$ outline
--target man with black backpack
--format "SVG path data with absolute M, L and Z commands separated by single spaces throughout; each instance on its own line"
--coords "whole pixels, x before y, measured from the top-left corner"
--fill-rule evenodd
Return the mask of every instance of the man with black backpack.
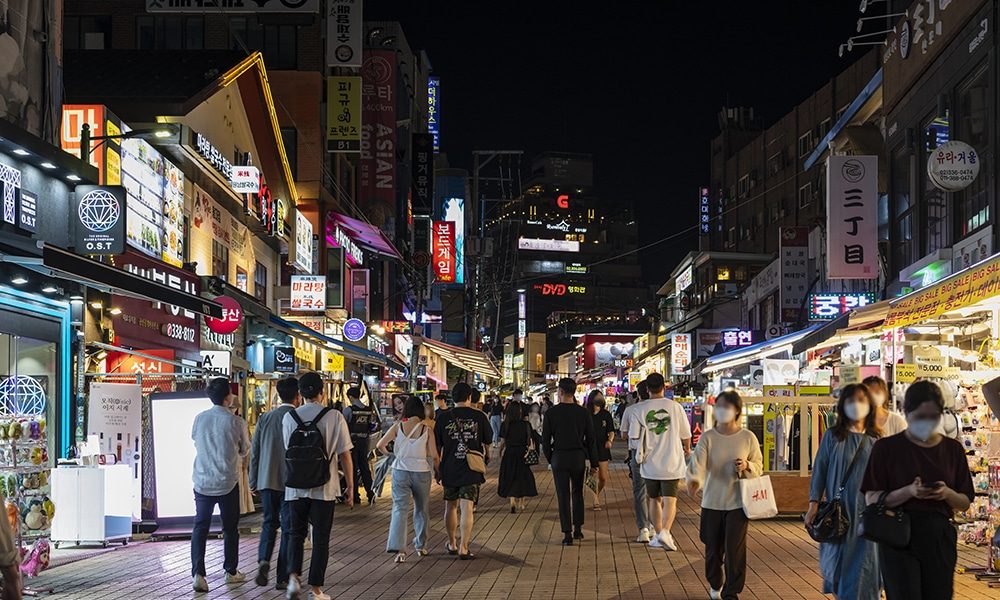
M 377 417 L 371 407 L 361 400 L 361 391 L 359 387 L 350 387 L 346 394 L 350 402 L 349 406 L 344 409 L 343 413 L 348 425 L 353 446 L 352 453 L 356 476 L 354 480 L 353 497 L 355 505 L 361 503 L 359 487 L 363 483 L 369 505 L 374 505 L 375 497 L 373 490 L 373 480 L 369 462 L 369 438 L 377 422 Z
M 300 577 L 303 561 L 304 545 L 308 524 L 313 526 L 313 548 L 308 579 L 312 600 L 331 600 L 322 590 L 329 554 L 329 545 L 335 502 L 341 494 L 338 467 L 343 470 L 347 490 L 352 490 L 354 472 L 351 454 L 352 445 L 347 423 L 342 414 L 325 405 L 323 380 L 315 373 L 306 373 L 299 378 L 299 388 L 304 404 L 284 417 L 283 428 L 285 447 L 285 500 L 290 503 L 291 537 L 288 558 L 289 581 L 286 593 L 287 600 L 298 600 L 302 591 Z M 345 493 L 345 505 L 353 507 L 353 495 Z

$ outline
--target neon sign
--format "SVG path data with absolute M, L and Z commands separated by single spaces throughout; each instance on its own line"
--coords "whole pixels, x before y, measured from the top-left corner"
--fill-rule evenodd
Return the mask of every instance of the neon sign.
M 810 320 L 830 320 L 847 313 L 854 309 L 866 306 L 877 301 L 876 295 L 872 293 L 820 293 L 810 295 L 808 299 Z
M 586 294 L 586 286 L 578 285 L 570 285 L 559 283 L 540 283 L 533 285 L 533 289 L 542 296 L 554 296 L 559 297 L 571 294 L 576 294 L 581 295 Z
M 561 195 L 557 196 L 556 202 L 558 207 L 562 209 L 569 209 L 569 196 L 565 194 Z

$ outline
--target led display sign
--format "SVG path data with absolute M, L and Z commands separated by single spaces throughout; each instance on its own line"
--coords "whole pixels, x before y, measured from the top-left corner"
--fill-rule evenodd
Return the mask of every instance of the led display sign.
M 872 293 L 820 293 L 816 294 L 810 294 L 808 300 L 810 320 L 831 320 L 854 309 L 869 305 L 877 301 L 876 295 Z
M 576 241 L 540 239 L 534 238 L 519 238 L 518 243 L 518 249 L 523 250 L 555 251 L 564 252 L 580 252 L 580 242 Z
M 581 295 L 586 294 L 586 286 L 578 285 L 570 285 L 559 283 L 540 283 L 533 285 L 533 290 L 540 295 L 545 296 L 564 296 L 572 294 L 577 295 Z

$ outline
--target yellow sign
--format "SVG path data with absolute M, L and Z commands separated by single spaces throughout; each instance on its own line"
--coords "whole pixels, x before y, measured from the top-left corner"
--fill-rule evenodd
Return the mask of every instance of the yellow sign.
M 831 390 L 830 386 L 799 386 L 797 395 L 802 396 L 828 396 L 831 394 Z
M 362 88 L 362 78 L 357 76 L 332 76 L 327 79 L 327 151 L 332 152 L 358 153 L 361 149 Z
M 919 364 L 897 364 L 895 368 L 895 380 L 899 383 L 911 383 L 919 379 L 927 378 L 940 379 L 958 379 L 961 374 L 961 369 L 957 367 L 944 366 L 939 364 L 929 363 L 923 363 Z
M 884 323 L 884 328 L 901 327 L 922 322 L 947 312 L 972 305 L 984 300 L 1000 294 L 1000 253 L 974 268 L 963 271 L 938 283 L 892 303 Z
M 898 383 L 910 383 L 916 380 L 916 364 L 897 364 L 895 367 L 895 381 Z
M 840 385 L 856 384 L 861 382 L 861 370 L 859 365 L 843 365 L 839 367 L 840 381 Z
M 795 397 L 795 385 L 765 385 L 762 392 L 764 397 Z
M 344 372 L 344 359 L 343 355 L 338 354 L 326 351 L 325 353 L 326 357 L 326 367 L 324 370 L 332 372 Z

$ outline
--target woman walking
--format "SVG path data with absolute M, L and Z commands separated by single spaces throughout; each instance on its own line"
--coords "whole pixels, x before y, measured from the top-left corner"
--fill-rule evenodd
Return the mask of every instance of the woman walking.
M 869 376 L 861 382 L 867 387 L 872 397 L 876 410 L 876 423 L 882 433 L 882 437 L 888 437 L 903 432 L 907 427 L 905 418 L 897 412 L 891 411 L 887 407 L 889 396 L 888 386 L 885 380 L 877 376 Z
M 848 524 L 847 533 L 840 541 L 820 543 L 819 552 L 820 571 L 823 578 L 823 592 L 840 599 L 863 600 L 876 600 L 880 598 L 879 563 L 875 544 L 857 535 L 857 526 L 865 506 L 864 498 L 860 491 L 862 477 L 874 444 L 881 435 L 877 422 L 877 406 L 867 386 L 862 384 L 851 384 L 842 388 L 838 402 L 836 423 L 824 434 L 813 464 L 809 508 L 804 518 L 806 526 L 811 526 L 816 517 L 820 501 L 840 502 Z
M 597 486 L 594 492 L 594 510 L 599 511 L 603 509 L 601 502 L 601 495 L 607 483 L 609 476 L 609 462 L 611 458 L 611 450 L 615 434 L 615 426 L 613 417 L 606 407 L 606 400 L 604 394 L 599 390 L 595 389 L 589 393 L 586 406 L 591 410 L 594 423 L 595 439 L 599 464 L 597 476 Z
M 717 396 L 715 402 L 715 427 L 704 432 L 697 444 L 690 460 L 686 476 L 689 492 L 692 496 L 702 489 L 700 539 L 705 545 L 705 574 L 710 587 L 710 599 L 737 599 L 744 587 L 746 571 L 746 540 L 748 521 L 743 509 L 738 484 L 738 479 L 759 477 L 763 469 L 762 457 L 758 441 L 754 433 L 741 427 L 742 399 L 735 391 L 726 391 Z
M 535 432 L 540 435 L 542 428 L 542 417 L 540 411 L 541 404 L 536 403 L 532 403 L 528 405 L 527 420 Z
M 425 406 L 416 396 L 408 396 L 404 402 L 401 420 L 394 424 L 379 442 L 378 449 L 385 453 L 390 442 L 394 442 L 393 457 L 392 496 L 393 504 L 386 552 L 396 553 L 395 562 L 400 564 L 406 560 L 406 539 L 408 531 L 408 513 L 412 496 L 413 501 L 414 531 L 414 547 L 419 556 L 426 555 L 427 528 L 430 486 L 432 475 L 432 461 L 437 462 L 437 448 L 433 429 L 425 424 Z
M 536 435 L 529 424 L 523 417 L 523 404 L 511 402 L 507 408 L 500 430 L 500 437 L 503 447 L 503 451 L 498 480 L 498 496 L 509 499 L 511 513 L 525 510 L 525 498 L 537 496 L 536 482 L 530 466 L 525 463 L 525 455 L 531 444 L 537 449 Z
M 940 435 L 938 427 L 944 410 L 944 401 L 941 389 L 931 381 L 916 381 L 905 392 L 904 406 L 908 427 L 905 433 L 880 440 L 873 448 L 861 486 L 868 504 L 883 503 L 888 507 L 900 507 L 910 518 L 910 540 L 905 548 L 892 548 L 884 544 L 878 544 L 879 563 L 887 600 L 926 600 L 949 599 L 953 597 L 953 581 L 957 557 L 957 531 L 951 520 L 955 511 L 967 510 L 975 494 L 964 449 L 960 442 Z

